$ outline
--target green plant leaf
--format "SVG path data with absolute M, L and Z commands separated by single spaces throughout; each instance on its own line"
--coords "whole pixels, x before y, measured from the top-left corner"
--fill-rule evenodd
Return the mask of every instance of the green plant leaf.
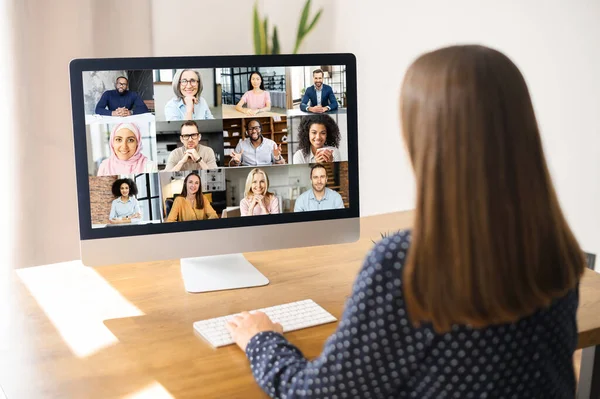
M 263 22 L 263 26 L 261 39 L 261 54 L 269 54 L 268 33 L 268 17 L 265 17 L 264 21 Z
M 310 9 L 311 0 L 307 0 L 302 12 L 298 27 L 296 42 L 294 49 L 294 55 L 299 48 L 305 33 L 306 24 L 307 22 Z
M 271 54 L 279 54 L 280 52 L 280 47 L 278 37 L 277 28 L 275 25 L 273 32 L 273 41 Z
M 253 8 L 253 30 L 254 46 L 254 50 L 255 54 L 261 54 L 260 52 L 261 48 L 260 27 L 260 19 L 258 11 L 258 6 L 256 1 Z
M 307 34 L 313 29 L 315 25 L 318 21 L 321 15 L 323 10 L 321 8 L 321 11 L 320 9 L 311 23 L 308 27 L 305 32 L 305 36 Z

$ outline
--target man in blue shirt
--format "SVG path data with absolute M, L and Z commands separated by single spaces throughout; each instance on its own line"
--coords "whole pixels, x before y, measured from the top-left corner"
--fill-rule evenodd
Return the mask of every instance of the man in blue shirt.
M 323 78 L 324 72 L 320 69 L 313 70 L 313 81 L 314 85 L 307 88 L 306 89 L 300 105 L 301 110 L 305 112 L 318 113 L 322 113 L 335 110 L 338 108 L 338 104 L 332 88 L 329 85 L 323 84 Z
M 285 160 L 281 154 L 281 144 L 277 145 L 273 140 L 267 138 L 262 135 L 262 127 L 259 120 L 250 120 L 246 126 L 246 139 L 239 141 L 235 149 L 231 154 L 231 160 L 228 166 L 263 166 L 277 164 L 285 164 Z
M 149 112 L 148 108 L 137 93 L 128 90 L 128 78 L 121 76 L 117 78 L 115 85 L 115 90 L 111 90 L 104 92 L 96 106 L 95 111 L 96 114 L 108 116 L 120 116 L 122 117 L 134 114 L 140 114 Z
M 311 169 L 310 176 L 312 185 L 312 189 L 305 192 L 299 196 L 296 200 L 294 208 L 294 212 L 313 211 L 322 210 L 339 209 L 344 208 L 343 200 L 340 194 L 326 187 L 327 181 L 327 172 L 325 168 L 322 164 L 315 164 Z

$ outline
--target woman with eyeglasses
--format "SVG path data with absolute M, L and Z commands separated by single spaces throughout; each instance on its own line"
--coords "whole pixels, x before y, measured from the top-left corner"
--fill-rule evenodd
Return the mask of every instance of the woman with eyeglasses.
M 109 147 L 112 154 L 100 164 L 97 175 L 103 176 L 138 173 L 149 173 L 158 172 L 157 164 L 146 157 L 142 152 L 142 140 L 139 128 L 135 123 L 123 123 L 115 126 L 111 133 L 109 140 Z
M 248 83 L 248 90 L 242 97 L 235 107 L 238 112 L 241 112 L 247 115 L 255 115 L 260 112 L 266 112 L 271 110 L 271 104 L 270 93 L 265 90 L 262 76 L 260 72 L 255 71 L 250 74 L 250 77 Z M 245 104 L 247 108 L 243 108 Z
M 184 69 L 176 72 L 173 78 L 172 86 L 175 96 L 165 104 L 165 118 L 167 121 L 184 120 L 197 120 L 214 119 L 214 118 L 205 99 L 201 97 L 203 87 L 201 77 L 199 71 L 188 69 Z

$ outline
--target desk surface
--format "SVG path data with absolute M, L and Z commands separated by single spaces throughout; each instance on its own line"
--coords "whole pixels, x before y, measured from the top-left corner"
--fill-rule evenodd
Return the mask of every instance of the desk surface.
M 222 111 L 223 119 L 240 118 L 247 118 L 252 117 L 236 110 L 235 105 L 227 104 L 222 104 Z M 265 112 L 261 112 L 254 116 L 259 117 L 265 117 L 286 116 L 285 110 L 281 112 L 275 112 L 271 111 Z
M 95 269 L 107 282 L 143 312 L 143 316 L 107 320 L 103 323 L 119 339 L 117 343 L 87 357 L 79 358 L 72 353 L 45 314 L 19 280 L 13 276 L 9 322 L 11 329 L 8 337 L 0 336 L 0 384 L 9 398 L 101 398 L 124 397 L 158 383 L 174 398 L 267 398 L 254 382 L 245 356 L 235 345 L 214 350 L 194 334 L 192 324 L 196 320 L 308 298 L 313 299 L 339 319 L 364 256 L 381 233 L 409 227 L 412 215 L 409 211 L 363 218 L 361 222 L 361 240 L 351 244 L 252 253 L 245 256 L 271 281 L 268 286 L 203 294 L 189 294 L 184 291 L 178 262 L 156 262 L 123 266 L 110 266 Z M 588 270 L 581 284 L 581 296 L 578 314 L 580 347 L 600 344 L 600 275 Z M 331 324 L 288 333 L 287 337 L 310 359 L 319 354 L 327 337 L 334 332 L 336 324 Z

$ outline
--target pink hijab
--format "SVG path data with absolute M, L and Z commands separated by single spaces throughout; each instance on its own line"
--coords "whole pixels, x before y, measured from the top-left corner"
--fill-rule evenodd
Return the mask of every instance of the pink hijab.
M 115 127 L 111 133 L 109 141 L 109 147 L 111 151 L 111 156 L 102 162 L 98 171 L 98 176 L 137 173 L 144 173 L 147 159 L 141 152 L 142 148 L 142 142 L 140 130 L 136 124 L 130 123 L 121 123 Z M 123 129 L 127 129 L 134 133 L 136 137 L 138 145 L 135 154 L 127 160 L 120 160 L 115 153 L 112 145 L 116 132 Z

